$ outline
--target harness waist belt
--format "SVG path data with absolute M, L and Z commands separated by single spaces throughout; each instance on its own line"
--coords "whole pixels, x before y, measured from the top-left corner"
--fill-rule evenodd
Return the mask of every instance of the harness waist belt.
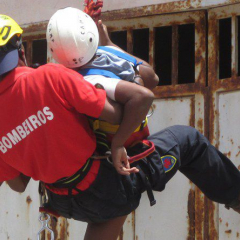
M 47 185 L 49 185 L 56 188 L 70 188 L 74 187 L 83 180 L 89 171 L 92 165 L 93 161 L 93 159 L 89 158 L 85 164 L 73 175 L 72 176 L 60 179 L 54 183 L 50 184 Z

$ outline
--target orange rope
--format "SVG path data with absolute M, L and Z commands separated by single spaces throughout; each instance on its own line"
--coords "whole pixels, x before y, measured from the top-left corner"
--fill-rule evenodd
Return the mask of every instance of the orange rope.
M 84 5 L 85 7 L 84 12 L 91 16 L 96 23 L 99 19 L 101 15 L 101 11 L 103 6 L 103 0 L 97 0 L 96 2 L 92 0 L 84 0 Z

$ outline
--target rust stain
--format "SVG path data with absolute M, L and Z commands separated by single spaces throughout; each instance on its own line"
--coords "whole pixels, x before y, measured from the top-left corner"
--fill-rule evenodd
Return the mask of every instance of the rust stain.
M 54 233 L 55 237 L 55 239 L 58 239 L 58 233 L 57 228 L 58 224 L 56 224 L 62 220 L 59 218 L 57 223 L 57 221 L 55 221 L 55 219 L 51 217 L 51 220 L 50 227 Z M 47 239 L 50 240 L 51 238 L 51 234 L 49 231 L 47 234 Z M 65 240 L 63 239 L 65 238 L 61 239 L 61 240 Z
M 66 238 L 66 233 L 68 233 L 66 227 L 65 220 L 62 225 L 60 223 L 60 240 L 65 240 Z
M 26 25 L 28 26 L 22 27 L 23 31 L 23 36 L 25 36 L 27 34 L 37 32 L 44 32 L 44 34 L 45 34 L 47 27 L 48 21 L 44 21 L 46 22 L 42 22 Z
M 31 204 L 32 202 L 32 200 L 30 196 L 27 196 L 26 200 L 27 204 Z
M 229 224 L 228 223 L 227 221 L 225 225 L 226 225 L 226 226 L 227 228 Z
M 189 120 L 189 125 L 193 127 L 195 126 L 195 98 L 191 98 L 191 102 L 190 106 L 191 112 Z
M 231 158 L 231 151 L 230 151 L 226 153 L 222 153 L 229 158 Z
M 190 189 L 188 196 L 188 227 L 188 236 L 187 240 L 194 240 L 195 238 L 195 191 L 192 189 Z
M 182 11 L 191 10 L 197 9 L 202 7 L 202 0 L 187 0 L 185 1 L 178 1 L 159 4 L 150 5 L 141 7 L 136 7 L 127 9 L 117 10 L 109 12 L 110 11 L 104 12 L 102 14 L 102 18 L 105 22 L 107 20 L 109 21 L 119 19 L 133 18 L 134 17 L 148 16 L 166 13 L 178 12 Z M 238 3 L 238 1 L 236 0 L 229 0 L 228 3 Z M 209 6 L 209 8 L 212 6 L 216 6 L 221 4 L 216 4 L 217 2 L 216 3 Z
M 237 152 L 236 156 L 237 158 L 240 154 L 240 151 L 238 151 L 238 154 Z
M 236 234 L 237 239 L 238 238 L 239 238 L 240 235 L 238 231 Z
M 201 132 L 203 132 L 203 120 L 201 117 L 197 122 L 197 129 Z
M 222 218 L 219 218 L 219 222 L 222 223 Z
M 195 195 L 195 236 L 197 240 L 203 240 L 203 233 L 204 221 L 205 211 L 204 207 L 205 207 L 204 201 L 204 197 L 201 191 L 196 186 Z
M 215 205 L 212 201 L 208 200 L 207 203 L 208 201 L 208 210 L 209 224 L 208 235 L 209 233 L 208 239 L 214 240 L 218 240 L 218 232 L 216 228 L 214 219 L 216 218 L 214 218 L 215 212 Z
M 135 224 L 136 220 L 136 214 L 135 216 L 136 212 L 134 211 L 133 210 L 131 217 L 132 215 L 132 222 L 133 234 L 135 237 L 136 233 L 136 228 Z
M 225 233 L 227 234 L 231 234 L 232 232 L 232 230 L 226 230 Z

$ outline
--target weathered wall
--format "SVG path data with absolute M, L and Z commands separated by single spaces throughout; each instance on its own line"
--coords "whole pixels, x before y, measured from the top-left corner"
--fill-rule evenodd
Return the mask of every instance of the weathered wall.
M 81 9 L 83 8 L 83 0 L 24 0 L 1 0 L 1 13 L 8 15 L 14 18 L 20 25 L 26 24 L 45 21 L 49 19 L 52 14 L 58 9 L 68 6 L 77 7 Z M 212 6 L 216 6 L 233 3 L 240 2 L 240 0 L 180 0 L 182 1 L 174 0 L 133 0 L 129 1 L 109 0 L 104 0 L 104 6 L 103 11 L 107 11 L 138 7 L 152 5 L 156 5 L 163 4 L 165 11 L 167 8 L 167 12 L 176 11 L 181 11 L 191 9 L 207 8 Z

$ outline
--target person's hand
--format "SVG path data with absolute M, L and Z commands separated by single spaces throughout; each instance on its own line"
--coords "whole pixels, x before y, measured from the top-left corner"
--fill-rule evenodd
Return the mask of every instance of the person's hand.
M 111 149 L 112 157 L 113 164 L 118 173 L 124 175 L 128 175 L 131 173 L 136 173 L 140 171 L 135 167 L 133 167 L 131 168 L 129 163 L 127 154 L 126 149 L 122 146 L 116 146 L 112 145 Z
M 102 20 L 99 20 L 97 24 L 98 29 L 99 33 L 99 46 L 104 46 L 111 45 L 112 43 L 109 37 L 106 25 L 105 26 L 102 22 Z

